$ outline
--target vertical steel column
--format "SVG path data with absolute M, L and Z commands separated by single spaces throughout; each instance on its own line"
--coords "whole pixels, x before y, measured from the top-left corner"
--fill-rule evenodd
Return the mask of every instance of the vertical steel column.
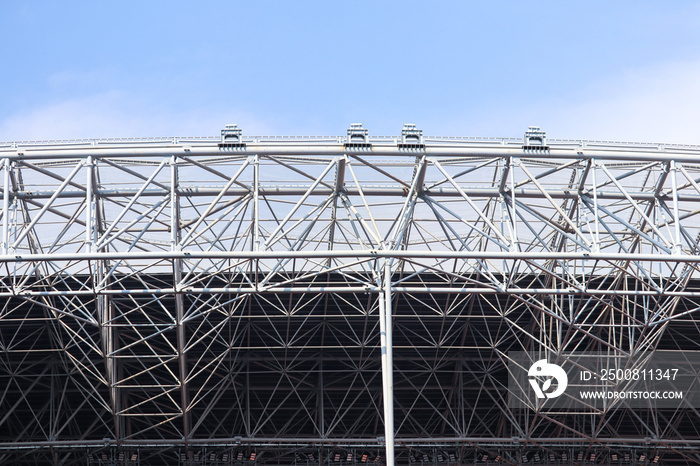
M 253 231 L 251 237 L 251 251 L 258 252 L 261 248 L 259 232 L 259 190 L 260 186 L 259 157 L 256 153 L 253 162 L 253 226 L 252 224 Z M 259 282 L 260 260 L 257 258 L 250 261 L 250 277 L 253 279 L 254 285 L 258 290 Z
M 179 289 L 183 274 L 183 259 L 173 259 L 173 287 L 176 291 L 174 296 L 175 302 L 177 337 L 177 345 L 179 368 L 179 374 L 181 394 L 181 407 L 183 419 L 183 439 L 187 450 L 191 427 L 191 422 L 188 409 L 189 403 L 189 396 L 186 383 L 188 372 L 185 352 L 186 342 L 186 336 L 184 318 L 184 297 Z M 180 239 L 180 212 L 179 197 L 177 193 L 179 182 L 177 156 L 173 156 L 170 163 L 171 167 L 171 201 L 171 251 L 181 250 Z
M 517 218 L 516 209 L 515 188 L 514 173 L 516 165 L 519 165 L 519 160 L 515 160 L 511 157 L 509 160 L 510 170 L 509 168 L 510 181 L 511 203 L 512 219 L 511 217 L 512 229 L 512 247 L 513 253 L 520 250 L 518 241 L 517 230 Z
M 110 406 L 112 411 L 115 440 L 119 441 L 125 435 L 122 416 L 120 414 L 122 407 L 118 386 L 118 373 L 117 360 L 114 355 L 117 347 L 117 336 L 113 321 L 113 311 L 108 301 L 108 296 L 97 294 L 103 283 L 105 272 L 104 260 L 96 260 L 91 270 L 99 324 L 101 333 L 102 347 L 107 381 L 109 385 Z M 85 162 L 86 171 L 85 246 L 87 253 L 95 252 L 95 243 L 97 239 L 98 220 L 94 181 L 95 177 L 95 160 L 89 156 Z
M 259 224 L 259 187 L 260 183 L 259 176 L 259 157 L 256 153 L 254 157 L 254 178 L 253 182 L 254 194 L 253 204 L 254 214 L 253 229 L 254 229 L 252 237 L 253 239 L 253 245 L 252 250 L 256 251 L 260 251 Z
M 317 408 L 318 412 L 317 419 L 317 427 L 319 435 L 322 440 L 319 444 L 318 452 L 319 456 L 319 465 L 324 465 L 324 444 L 326 439 L 325 420 L 324 391 L 324 384 L 323 373 L 324 369 L 322 356 L 318 360 L 318 373 Z M 330 457 L 330 451 L 329 454 L 329 459 Z
M 88 156 L 85 163 L 86 169 L 86 198 L 85 221 L 85 236 L 86 252 L 91 253 L 93 252 L 93 247 L 95 235 L 94 234 L 94 220 L 95 206 L 93 196 L 93 157 Z
M 680 254 L 682 249 L 680 229 L 679 200 L 678 202 L 678 190 L 676 177 L 677 169 L 675 160 L 671 160 L 670 165 L 673 196 L 674 233 L 675 243 L 673 253 L 676 254 Z
M 388 260 L 384 262 L 383 269 L 379 274 L 379 284 L 382 290 L 379 296 L 380 337 L 382 372 L 384 416 L 386 459 L 386 466 L 394 466 L 394 423 L 393 388 L 392 310 L 391 295 L 391 264 Z
M 594 250 L 597 253 L 600 249 L 600 237 L 598 204 L 597 191 L 597 178 L 596 180 L 597 163 L 595 159 L 591 159 L 592 167 L 592 171 L 593 195 L 595 230 L 595 240 L 596 242 Z
M 9 191 L 10 177 L 11 163 L 9 158 L 5 158 L 3 164 L 3 213 L 2 236 L 2 252 L 5 256 L 9 253 L 8 249 L 9 239 L 9 200 L 10 196 Z
M 347 154 L 338 159 L 336 170 L 335 185 L 333 202 L 331 206 L 331 214 L 328 238 L 328 250 L 334 250 L 335 231 L 337 227 L 337 217 L 338 201 L 340 193 L 344 191 L 345 167 L 347 159 Z M 329 257 L 326 262 L 326 266 L 330 268 L 332 263 L 332 258 Z

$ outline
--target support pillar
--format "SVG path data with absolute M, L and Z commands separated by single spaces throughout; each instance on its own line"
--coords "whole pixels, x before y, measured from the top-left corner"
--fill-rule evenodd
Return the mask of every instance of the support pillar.
M 10 196 L 10 192 L 9 188 L 10 184 L 10 172 L 12 168 L 10 159 L 6 158 L 3 162 L 3 212 L 2 235 L 2 254 L 6 255 L 9 254 L 9 229 L 10 221 L 9 217 L 10 213 L 9 206 Z
M 386 466 L 394 466 L 394 447 L 395 443 L 394 432 L 393 375 L 392 309 L 391 296 L 391 262 L 387 260 L 384 263 L 383 269 L 379 276 L 380 285 L 382 289 L 379 298 L 380 340 L 381 352 L 383 396 L 384 417 L 386 456 Z
M 122 411 L 123 405 L 120 391 L 118 387 L 119 381 L 118 359 L 115 355 L 118 347 L 118 336 L 114 319 L 114 311 L 107 295 L 99 294 L 100 289 L 108 287 L 104 281 L 107 268 L 105 260 L 95 260 L 91 268 L 93 288 L 96 294 L 95 298 L 97 313 L 101 336 L 102 346 L 107 382 L 109 386 L 110 406 L 113 418 L 115 440 L 119 443 L 125 437 L 124 422 Z M 88 156 L 85 162 L 86 171 L 85 226 L 85 251 L 89 253 L 102 252 L 102 247 L 97 244 L 98 234 L 100 227 L 98 216 L 96 187 L 95 184 L 96 160 Z
M 183 275 L 183 260 L 179 258 L 173 260 L 173 286 L 176 290 L 174 298 L 175 302 L 175 310 L 178 362 L 180 386 L 184 446 L 187 452 L 188 464 L 190 464 L 192 453 L 189 449 L 189 444 L 191 428 L 191 419 L 189 411 L 189 396 L 187 384 L 188 371 L 185 350 L 186 346 L 185 311 L 184 296 L 179 290 Z M 171 197 L 170 201 L 171 211 L 171 251 L 177 251 L 181 249 L 180 219 L 180 204 L 177 192 L 179 182 L 178 163 L 177 157 L 173 156 L 170 163 L 171 167 Z

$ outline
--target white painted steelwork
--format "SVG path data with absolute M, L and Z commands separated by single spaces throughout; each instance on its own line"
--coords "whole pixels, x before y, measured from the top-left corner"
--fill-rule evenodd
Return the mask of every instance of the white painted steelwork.
M 22 450 L 57 464 L 135 455 L 145 464 L 167 461 L 194 464 L 213 454 L 212 463 L 381 463 L 481 461 L 517 464 L 523 457 L 572 461 L 579 453 L 597 460 L 645 452 L 682 464 L 699 463 L 696 412 L 685 408 L 672 413 L 612 411 L 597 414 L 563 413 L 561 417 L 508 409 L 503 379 L 508 350 L 600 350 L 625 353 L 655 349 L 700 350 L 698 270 L 700 227 L 700 147 L 554 140 L 533 129 L 524 139 L 433 138 L 408 124 L 397 137 L 373 137 L 358 123 L 345 136 L 308 138 L 248 137 L 232 124 L 219 137 L 0 143 L 3 184 L 0 298 L 0 461 L 17 461 Z

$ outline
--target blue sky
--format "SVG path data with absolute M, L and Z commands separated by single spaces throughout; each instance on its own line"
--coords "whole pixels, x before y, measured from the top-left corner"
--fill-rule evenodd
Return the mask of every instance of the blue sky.
M 248 135 L 342 135 L 350 123 L 361 122 L 375 135 L 396 135 L 405 121 L 417 124 L 427 135 L 520 137 L 528 125 L 539 125 L 552 137 L 688 143 L 700 143 L 700 1 L 453 1 L 449 2 L 387 1 L 228 1 L 16 2 L 0 1 L 0 93 L 0 141 L 33 139 L 216 135 L 225 123 L 238 123 Z

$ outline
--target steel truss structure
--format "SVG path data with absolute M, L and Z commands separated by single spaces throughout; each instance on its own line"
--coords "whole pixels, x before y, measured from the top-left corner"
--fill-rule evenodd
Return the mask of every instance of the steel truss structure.
M 552 414 L 507 407 L 507 352 L 601 350 L 628 354 L 652 349 L 700 350 L 699 308 L 700 147 L 548 140 L 534 129 L 523 139 L 429 138 L 408 124 L 400 137 L 371 137 L 357 124 L 343 137 L 293 138 L 244 137 L 234 125 L 219 138 L 70 141 L 0 144 L 2 191 L 0 263 L 0 463 L 97 464 L 555 464 L 700 464 L 700 413 L 692 408 Z

